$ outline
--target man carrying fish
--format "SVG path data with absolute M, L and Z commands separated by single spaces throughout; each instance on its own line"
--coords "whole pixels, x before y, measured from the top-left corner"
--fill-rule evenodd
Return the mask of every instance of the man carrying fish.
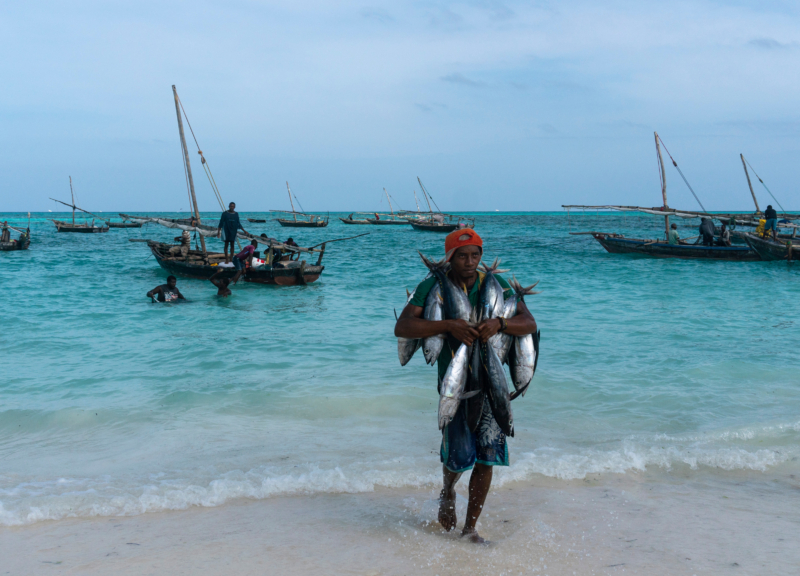
M 496 264 L 479 270 L 484 242 L 474 230 L 467 228 L 452 232 L 445 240 L 445 259 L 437 263 L 424 259 L 432 274 L 418 286 L 398 319 L 395 329 L 402 363 L 406 363 L 417 348 L 423 347 L 427 362 L 432 364 L 437 358 L 440 391 L 439 422 L 443 435 L 440 455 L 443 466 L 444 485 L 440 496 L 439 521 L 448 532 L 456 526 L 455 487 L 463 472 L 474 467 L 470 480 L 468 509 L 462 535 L 477 543 L 485 542 L 477 533 L 476 524 L 491 485 L 493 465 L 509 466 L 509 456 L 506 435 L 513 436 L 513 418 L 510 405 L 511 398 L 502 366 L 502 358 L 508 358 L 518 396 L 524 393 L 536 366 L 531 335 L 537 334 L 537 326 L 522 297 L 531 292 L 515 283 L 515 291 L 497 272 Z

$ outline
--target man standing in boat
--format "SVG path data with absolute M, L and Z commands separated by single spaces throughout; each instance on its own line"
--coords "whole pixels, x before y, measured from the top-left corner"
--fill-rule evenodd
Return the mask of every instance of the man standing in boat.
M 246 233 L 240 222 L 239 216 L 235 209 L 235 202 L 230 202 L 228 211 L 222 213 L 218 226 L 220 237 L 224 243 L 224 254 L 226 263 L 230 263 L 234 248 L 233 247 L 237 237 L 238 229 Z
M 461 535 L 476 543 L 484 542 L 475 528 L 491 485 L 493 466 L 509 466 L 509 453 L 505 437 L 484 401 L 484 414 L 476 430 L 470 430 L 465 415 L 465 407 L 462 403 L 454 419 L 444 428 L 440 456 L 443 466 L 443 488 L 441 493 L 438 519 L 445 530 L 449 531 L 456 527 L 457 520 L 455 508 L 456 496 L 455 487 L 463 472 L 473 468 L 469 484 L 469 498 L 467 515 Z M 536 323 L 523 301 L 519 302 L 516 316 L 507 320 L 489 319 L 474 328 L 461 319 L 447 319 L 440 321 L 430 321 L 423 318 L 425 299 L 437 280 L 431 277 L 420 284 L 396 323 L 395 337 L 420 339 L 446 333 L 467 345 L 471 345 L 479 339 L 484 342 L 502 330 L 511 335 L 520 336 L 536 333 Z M 481 284 L 485 275 L 477 271 L 482 255 L 482 238 L 472 229 L 462 229 L 450 233 L 445 240 L 445 253 L 451 267 L 448 277 L 465 290 L 473 307 L 477 307 Z M 454 354 L 446 341 L 438 360 L 438 373 L 441 380 Z M 496 275 L 507 296 L 511 295 L 510 285 L 501 277 Z

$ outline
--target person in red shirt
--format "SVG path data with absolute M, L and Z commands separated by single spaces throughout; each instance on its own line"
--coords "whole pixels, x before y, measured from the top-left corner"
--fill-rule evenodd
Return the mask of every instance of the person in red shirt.
M 232 280 L 233 284 L 236 284 L 241 276 L 246 270 L 247 266 L 251 263 L 255 250 L 258 245 L 257 240 L 252 240 L 250 244 L 244 247 L 242 251 L 234 256 L 232 260 L 237 272 Z

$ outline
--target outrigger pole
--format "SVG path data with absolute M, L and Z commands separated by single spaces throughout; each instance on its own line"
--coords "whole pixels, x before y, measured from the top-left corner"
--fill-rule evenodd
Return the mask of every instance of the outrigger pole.
M 668 209 L 667 194 L 667 189 L 666 178 L 663 160 L 659 142 L 660 139 L 656 131 L 654 132 L 656 148 L 659 162 L 662 190 L 663 208 Z M 669 239 L 669 216 L 665 213 L 665 228 L 666 238 Z
M 740 158 L 741 158 L 746 176 L 747 182 L 756 208 L 756 212 L 760 214 L 761 212 L 760 208 L 757 201 L 756 196 L 753 189 L 747 168 L 747 165 L 745 160 L 743 154 L 740 154 Z
M 181 115 L 180 104 L 175 85 L 172 85 L 174 96 L 181 143 L 184 154 L 184 158 L 187 171 L 191 197 L 193 204 L 194 213 L 197 224 L 201 223 L 195 192 L 192 175 L 188 150 L 186 143 Z M 204 258 L 207 261 L 207 252 L 203 234 L 199 234 L 199 238 L 201 245 Z

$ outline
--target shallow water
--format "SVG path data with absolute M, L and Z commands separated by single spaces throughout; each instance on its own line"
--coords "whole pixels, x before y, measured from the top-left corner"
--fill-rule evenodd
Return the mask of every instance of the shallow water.
M 171 239 L 176 232 L 153 226 L 98 235 L 58 234 L 44 214 L 33 215 L 31 250 L 0 254 L 0 285 L 6 297 L 0 332 L 5 369 L 0 386 L 0 524 L 13 525 L 74 516 L 113 515 L 217 505 L 239 497 L 263 498 L 282 494 L 369 491 L 378 486 L 432 486 L 439 481 L 436 377 L 419 352 L 407 367 L 399 367 L 392 329 L 406 295 L 426 273 L 416 251 L 441 256 L 444 236 L 397 227 L 344 226 L 334 216 L 327 230 L 282 229 L 275 223 L 245 225 L 251 231 L 282 237 L 292 235 L 302 246 L 370 231 L 370 236 L 328 245 L 321 280 L 306 287 L 272 287 L 238 283 L 231 298 L 219 299 L 209 282 L 178 279 L 188 304 L 151 304 L 144 294 L 166 278 L 145 246 L 128 238 Z M 524 285 L 539 280 L 542 294 L 527 299 L 542 332 L 540 364 L 530 392 L 514 404 L 516 437 L 510 440 L 512 465 L 497 474 L 499 485 L 543 475 L 562 480 L 686 464 L 707 472 L 739 469 L 765 471 L 794 463 L 800 455 L 797 317 L 800 310 L 800 267 L 774 262 L 736 263 L 648 259 L 608 254 L 589 236 L 568 236 L 569 230 L 608 230 L 655 238 L 664 224 L 654 217 L 547 214 L 478 214 L 476 229 L 484 236 L 486 260 L 499 256 Z

